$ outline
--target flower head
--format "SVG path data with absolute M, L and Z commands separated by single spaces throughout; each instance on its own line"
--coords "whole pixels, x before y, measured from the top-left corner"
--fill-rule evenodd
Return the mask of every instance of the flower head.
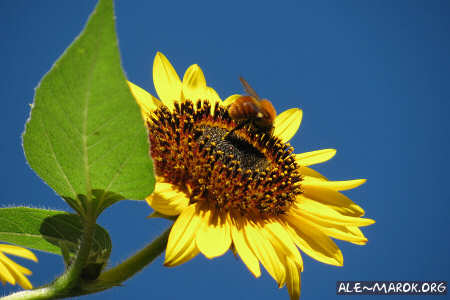
M 374 224 L 372 219 L 361 218 L 365 211 L 338 191 L 351 189 L 363 184 L 366 180 L 330 181 L 308 166 L 326 161 L 333 157 L 336 151 L 328 149 L 294 155 L 292 146 L 287 143 L 297 132 L 302 118 L 302 111 L 296 108 L 285 111 L 276 117 L 272 132 L 262 132 L 250 124 L 241 126 L 229 116 L 227 107 L 241 95 L 233 95 L 222 101 L 214 90 L 206 85 L 205 77 L 197 65 L 189 66 L 181 82 L 171 63 L 159 52 L 155 59 L 153 73 L 155 87 L 161 101 L 130 82 L 130 88 L 140 106 L 148 127 L 151 146 L 150 152 L 154 162 L 157 179 L 155 190 L 146 200 L 155 211 L 166 216 L 178 216 L 170 232 L 164 264 L 168 266 L 180 265 L 201 253 L 208 258 L 220 257 L 230 248 L 237 253 L 253 275 L 258 278 L 261 274 L 260 262 L 281 287 L 287 285 L 291 299 L 298 299 L 300 294 L 300 272 L 304 269 L 299 249 L 315 259 L 325 263 L 340 266 L 344 263 L 342 253 L 331 238 L 341 239 L 356 244 L 365 244 L 367 240 L 358 227 Z
M 29 281 L 24 275 L 30 275 L 33 273 L 28 269 L 19 265 L 6 256 L 4 253 L 13 255 L 29 259 L 37 262 L 36 256 L 30 251 L 21 247 L 16 246 L 7 244 L 0 244 L 0 281 L 4 284 L 7 282 L 13 285 L 17 283 L 24 289 L 31 289 L 32 285 Z

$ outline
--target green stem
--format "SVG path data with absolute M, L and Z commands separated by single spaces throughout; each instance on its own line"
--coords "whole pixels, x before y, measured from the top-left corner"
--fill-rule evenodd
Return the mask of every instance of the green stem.
M 96 222 L 94 217 L 87 217 L 85 220 L 85 225 L 78 252 L 73 262 L 63 275 L 56 279 L 53 283 L 31 290 L 18 292 L 2 298 L 2 300 L 12 300 L 19 299 L 23 300 L 30 299 L 49 299 L 62 298 L 71 296 L 72 290 L 78 286 L 80 282 L 80 276 L 83 268 L 87 262 L 92 243 L 93 235 Z
M 101 274 L 95 281 L 89 282 L 80 282 L 80 278 L 81 272 L 88 258 L 89 252 L 92 242 L 92 238 L 95 226 L 95 221 L 87 222 L 77 257 L 65 273 L 51 284 L 32 290 L 18 292 L 2 298 L 1 300 L 19 300 L 52 299 L 70 297 L 95 293 L 111 288 L 120 284 L 128 279 L 143 269 L 162 253 L 165 249 L 167 244 L 170 228 L 168 229 L 157 238 L 135 254 L 120 264 Z
M 143 269 L 162 253 L 166 247 L 170 230 L 170 227 L 156 239 L 137 252 L 137 253 L 125 260 L 125 261 L 101 274 L 94 282 L 88 283 L 82 286 L 82 290 L 81 294 L 90 294 L 111 288 L 111 287 L 119 285 Z

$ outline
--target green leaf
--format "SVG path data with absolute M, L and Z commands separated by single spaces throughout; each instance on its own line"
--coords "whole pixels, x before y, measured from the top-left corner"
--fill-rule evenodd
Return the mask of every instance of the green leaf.
M 60 211 L 23 207 L 9 207 L 7 208 L 0 208 L 0 240 L 33 249 L 60 255 L 62 250 L 68 252 L 69 256 L 75 254 L 78 248 L 78 243 L 81 237 L 83 230 L 83 223 L 80 216 Z M 106 262 L 111 251 L 112 245 L 109 235 L 106 230 L 98 225 L 96 225 L 90 257 L 89 261 L 101 261 Z
M 112 203 L 121 199 L 143 199 L 152 192 L 154 184 L 153 168 L 149 153 L 148 136 L 137 105 L 130 92 L 122 69 L 115 29 L 113 4 L 111 0 L 100 0 L 85 28 L 44 77 L 37 88 L 29 120 L 23 135 L 23 145 L 26 157 L 30 165 L 39 176 L 63 198 L 73 200 L 68 203 L 77 210 L 82 212 L 87 202 L 96 200 Z M 94 190 L 102 192 L 101 196 L 93 195 Z M 107 197 L 114 194 L 114 202 Z

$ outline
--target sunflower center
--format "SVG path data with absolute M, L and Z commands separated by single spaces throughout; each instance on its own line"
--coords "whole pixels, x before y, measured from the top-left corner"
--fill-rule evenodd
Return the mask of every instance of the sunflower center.
M 203 207 L 220 212 L 229 212 L 233 215 L 244 215 L 249 218 L 262 219 L 284 214 L 293 202 L 296 196 L 301 193 L 300 184 L 301 178 L 294 159 L 291 154 L 293 149 L 272 135 L 259 130 L 250 124 L 230 133 L 237 125 L 229 116 L 227 110 L 217 104 L 213 109 L 207 101 L 194 103 L 187 101 L 180 104 L 176 103 L 173 112 L 163 105 L 157 109 L 148 123 L 151 153 L 155 163 L 155 173 L 165 181 L 173 184 L 189 195 L 191 203 L 197 202 Z
M 249 169 L 253 170 L 260 169 L 265 169 L 269 164 L 265 156 L 251 144 L 245 140 L 234 134 L 228 135 L 226 134 L 230 131 L 225 128 L 207 126 L 201 127 L 204 130 L 198 140 L 200 142 L 205 142 L 207 146 L 214 146 L 219 153 L 222 152 L 230 157 L 232 156 L 242 169 Z

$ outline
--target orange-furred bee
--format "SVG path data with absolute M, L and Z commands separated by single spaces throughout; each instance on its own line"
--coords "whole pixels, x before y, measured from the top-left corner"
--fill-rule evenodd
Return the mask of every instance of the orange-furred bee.
M 245 90 L 248 95 L 244 95 L 236 99 L 228 108 L 229 116 L 234 120 L 240 122 L 235 128 L 230 131 L 227 135 L 232 133 L 232 132 L 241 128 L 248 124 L 252 123 L 256 129 L 266 132 L 271 132 L 273 128 L 273 123 L 276 116 L 276 112 L 275 109 L 270 101 L 266 99 L 261 99 L 254 90 L 247 82 L 244 78 L 240 77 L 240 80 Z

